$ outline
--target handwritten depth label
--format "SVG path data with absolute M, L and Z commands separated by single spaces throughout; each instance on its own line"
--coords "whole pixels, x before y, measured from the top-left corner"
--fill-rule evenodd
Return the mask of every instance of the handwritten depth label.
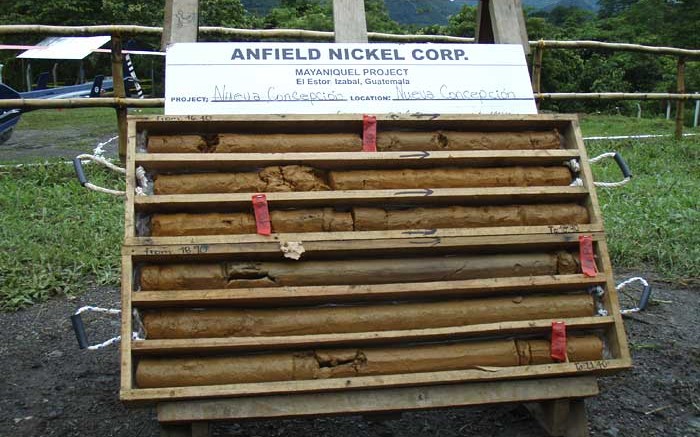
M 520 45 L 412 44 L 246 43 L 177 43 L 167 49 L 165 115 L 267 114 L 296 113 L 302 114 L 343 113 L 416 113 L 537 114 L 524 53 Z

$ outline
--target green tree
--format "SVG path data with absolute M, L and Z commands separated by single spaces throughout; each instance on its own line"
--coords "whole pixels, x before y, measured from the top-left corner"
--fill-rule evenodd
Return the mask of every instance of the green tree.
M 269 28 L 287 28 L 313 30 L 328 31 L 333 31 L 332 6 L 330 0 L 315 1 L 309 0 L 282 0 L 279 7 L 273 8 L 264 19 L 264 27 Z

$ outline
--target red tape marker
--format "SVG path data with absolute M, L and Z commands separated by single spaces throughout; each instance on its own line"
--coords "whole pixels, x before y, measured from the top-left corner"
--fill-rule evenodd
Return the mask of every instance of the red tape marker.
M 551 342 L 550 357 L 557 362 L 565 362 L 567 359 L 567 351 L 566 328 L 565 322 L 559 322 L 553 321 L 552 326 Z
M 252 197 L 256 226 L 257 234 L 264 235 L 271 235 L 271 223 L 267 200 L 265 194 L 254 194 Z
M 376 121 L 376 117 L 372 115 L 363 115 L 363 152 L 377 152 L 376 143 L 376 127 L 377 123 Z
M 583 272 L 585 276 L 591 277 L 595 277 L 597 274 L 597 269 L 595 261 L 592 240 L 592 236 L 581 235 L 579 237 L 580 247 L 579 247 L 581 267 Z

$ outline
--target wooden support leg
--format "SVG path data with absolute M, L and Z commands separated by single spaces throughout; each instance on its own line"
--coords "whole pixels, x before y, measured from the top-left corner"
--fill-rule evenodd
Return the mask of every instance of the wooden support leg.
M 587 418 L 584 401 L 583 399 L 559 399 L 555 400 L 525 405 L 549 436 L 566 437 L 589 437 Z
M 574 399 L 570 401 L 570 406 L 566 437 L 590 437 L 588 426 L 588 422 L 584 398 L 580 399 Z
M 209 422 L 193 422 L 189 424 L 161 424 L 160 437 L 209 437 L 210 433 Z

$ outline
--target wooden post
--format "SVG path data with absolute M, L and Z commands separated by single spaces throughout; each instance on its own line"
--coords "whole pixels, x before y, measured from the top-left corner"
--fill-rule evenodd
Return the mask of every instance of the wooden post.
M 533 91 L 536 94 L 541 93 L 541 75 L 543 55 L 544 48 L 544 44 L 543 40 L 540 40 L 539 44 L 535 46 L 533 55 L 532 68 L 532 72 L 531 79 Z M 537 108 L 539 108 L 541 101 L 539 98 L 536 102 Z
M 165 51 L 170 44 L 181 42 L 196 42 L 198 35 L 198 21 L 199 17 L 198 10 L 198 0 L 166 0 L 163 31 L 161 43 L 161 49 Z
M 550 436 L 573 437 L 590 437 L 588 426 L 588 422 L 583 398 L 563 398 L 559 399 L 535 403 L 524 404 L 549 437 Z
M 368 42 L 364 2 L 361 0 L 333 0 L 333 9 L 335 40 L 336 43 L 366 43 Z
M 113 80 L 114 94 L 118 101 L 126 96 L 123 72 L 123 61 L 121 36 L 118 34 L 112 34 L 111 52 L 112 72 Z M 127 109 L 123 104 L 119 104 L 116 108 L 119 142 L 118 153 L 121 161 L 125 162 L 126 157 L 127 139 Z
M 675 135 L 675 140 L 681 140 L 683 135 L 684 111 L 684 100 L 678 100 L 676 104 L 676 112 Z M 686 90 L 685 83 L 685 58 L 679 56 L 677 66 L 677 93 L 684 94 Z
M 478 6 L 477 13 L 476 42 L 481 43 L 512 44 L 521 44 L 525 53 L 529 55 L 530 51 L 521 0 L 481 0 Z

